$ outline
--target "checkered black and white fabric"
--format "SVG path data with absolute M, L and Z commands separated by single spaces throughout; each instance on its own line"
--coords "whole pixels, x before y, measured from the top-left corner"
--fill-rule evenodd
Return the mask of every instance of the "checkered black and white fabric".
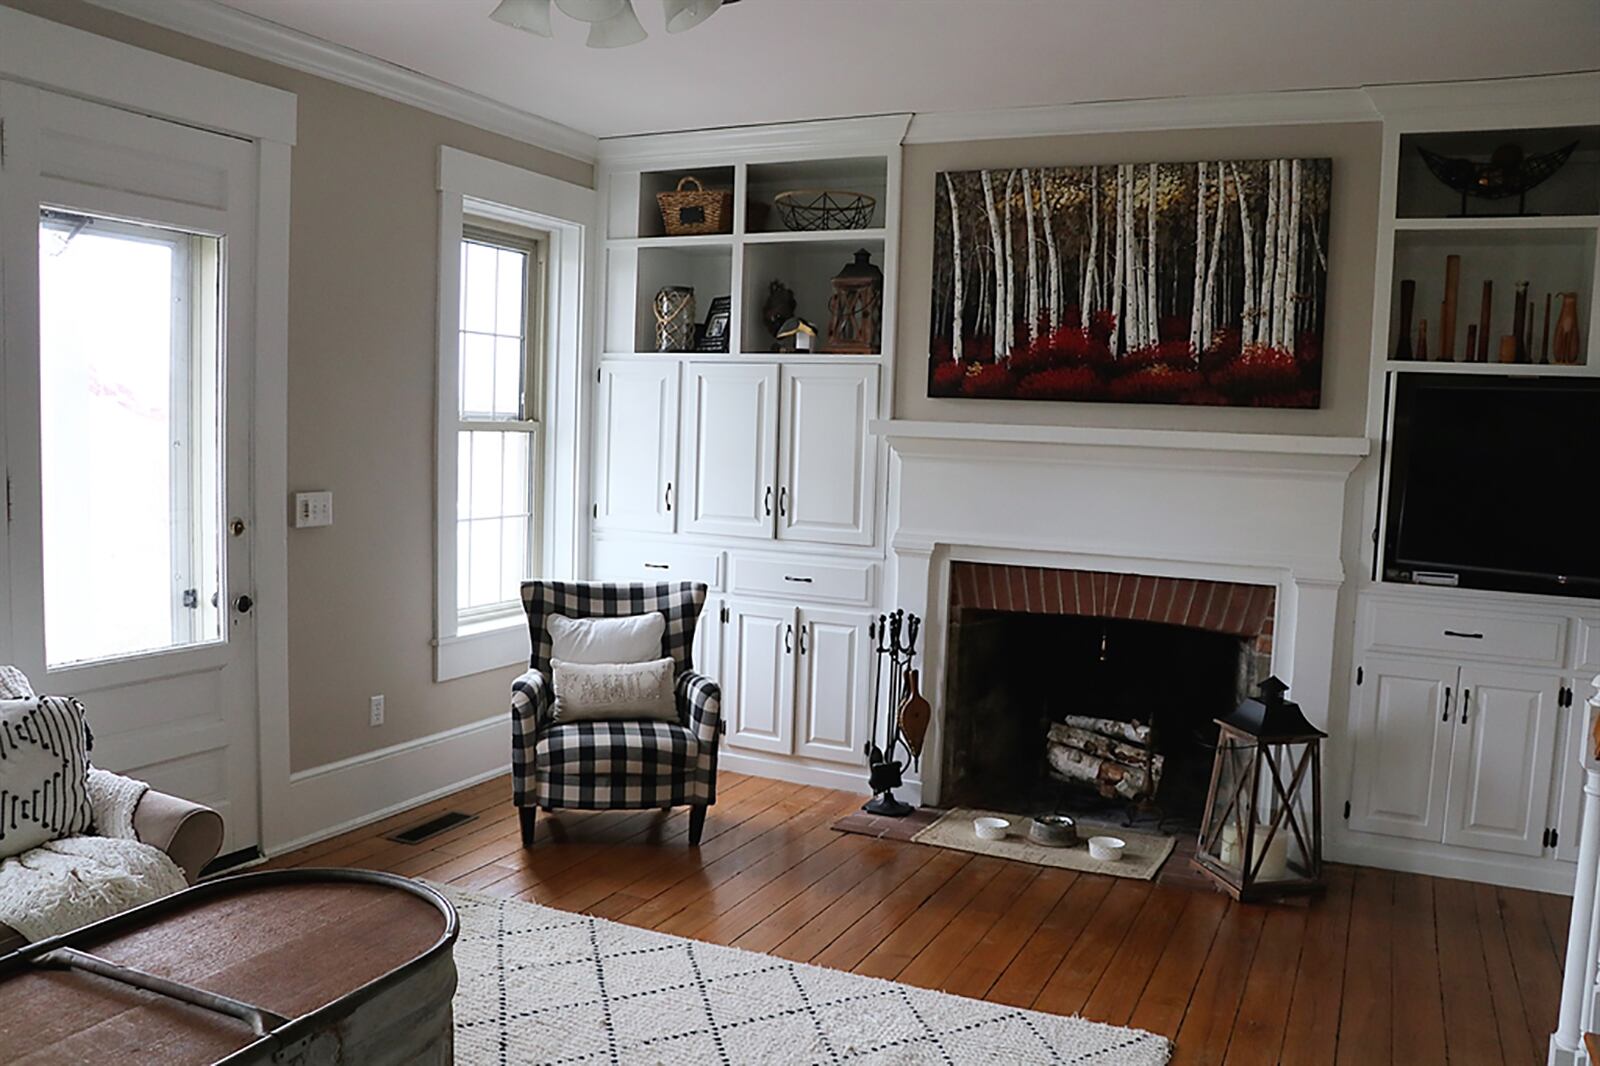
M 691 644 L 707 588 L 700 584 L 625 585 L 565 582 L 526 582 L 521 591 L 528 616 L 533 653 L 530 669 L 512 683 L 514 797 L 518 806 L 591 809 L 640 809 L 715 802 L 716 755 L 720 731 L 720 690 L 716 682 L 692 671 Z M 573 618 L 630 616 L 659 611 L 667 621 L 662 654 L 674 659 L 678 672 L 675 688 L 680 721 L 585 721 L 564 723 L 553 721 L 554 695 L 549 673 L 551 643 L 545 618 L 554 613 Z

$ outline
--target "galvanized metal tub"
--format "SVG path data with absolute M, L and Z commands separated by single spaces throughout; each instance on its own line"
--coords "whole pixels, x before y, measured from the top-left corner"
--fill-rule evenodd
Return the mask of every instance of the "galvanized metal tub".
M 6 1062 L 33 1065 L 94 1061 L 122 1063 L 330 1066 L 334 1064 L 449 1064 L 453 1057 L 451 1000 L 457 983 L 452 950 L 459 928 L 451 903 L 426 885 L 390 874 L 355 870 L 286 869 L 251 873 L 205 882 L 173 896 L 0 957 L 0 1043 Z

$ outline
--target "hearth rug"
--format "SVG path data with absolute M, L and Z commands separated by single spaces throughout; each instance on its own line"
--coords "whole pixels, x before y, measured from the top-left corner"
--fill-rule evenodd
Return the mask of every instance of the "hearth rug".
M 682 1066 L 836 1063 L 907 1066 L 979 1063 L 1162 1066 L 1171 1054 L 1168 1039 L 1144 1031 L 993 1004 L 635 928 L 597 918 L 436 885 L 457 906 L 462 926 L 454 952 L 460 980 L 455 998 L 455 1062 L 464 1066 L 555 1064 Z
M 1092 858 L 1084 841 L 1073 847 L 1051 848 L 1033 844 L 1027 837 L 1029 817 L 1024 815 L 956 807 L 910 838 L 915 842 L 1031 863 L 1131 879 L 1152 880 L 1175 847 L 1176 839 L 1170 836 L 1117 826 L 1078 822 L 1080 842 L 1093 835 L 1110 835 L 1126 841 L 1126 848 L 1120 860 L 1104 861 Z M 1011 823 L 1009 834 L 1004 840 L 993 841 L 977 838 L 972 820 L 983 815 L 1008 819 Z

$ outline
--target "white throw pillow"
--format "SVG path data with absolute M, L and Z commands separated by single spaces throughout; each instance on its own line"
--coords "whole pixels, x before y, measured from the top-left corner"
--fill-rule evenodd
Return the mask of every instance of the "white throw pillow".
M 87 787 L 88 743 L 82 705 L 68 697 L 44 697 L 19 700 L 0 700 L 0 858 L 12 857 L 50 840 L 81 834 L 90 829 L 93 816 Z
M 561 722 L 609 719 L 643 719 L 677 721 L 678 717 L 674 695 L 674 664 L 672 658 L 659 658 L 649 662 L 595 664 L 571 663 L 553 659 L 552 666 L 556 721 Z
M 665 618 L 659 611 L 646 614 L 614 618 L 589 618 L 573 619 L 560 615 L 548 615 L 547 626 L 552 644 L 551 659 L 580 664 L 605 664 L 640 663 L 658 659 L 662 654 Z

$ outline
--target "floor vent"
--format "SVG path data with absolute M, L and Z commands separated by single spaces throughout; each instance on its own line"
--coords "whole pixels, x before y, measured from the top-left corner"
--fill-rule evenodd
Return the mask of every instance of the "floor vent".
M 451 811 L 391 835 L 387 839 L 400 843 L 415 844 L 462 824 L 475 820 L 477 816 L 457 811 Z

